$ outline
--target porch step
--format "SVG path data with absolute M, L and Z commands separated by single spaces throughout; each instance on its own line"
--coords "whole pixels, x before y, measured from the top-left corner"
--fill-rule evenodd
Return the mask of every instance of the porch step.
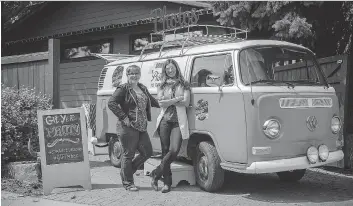
M 171 164 L 172 180 L 172 187 L 176 187 L 179 182 L 183 180 L 187 181 L 190 185 L 196 185 L 195 178 L 194 170 L 193 166 L 188 164 L 177 161 L 176 161 Z M 160 164 L 161 160 L 160 158 L 149 158 L 144 164 L 144 175 L 150 175 L 151 172 Z

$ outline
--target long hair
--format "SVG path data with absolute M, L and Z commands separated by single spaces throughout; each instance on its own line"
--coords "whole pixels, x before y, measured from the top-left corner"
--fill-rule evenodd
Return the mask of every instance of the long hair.
M 160 89 L 162 89 L 163 90 L 168 83 L 167 81 L 170 79 L 172 79 L 176 81 L 173 87 L 175 87 L 180 84 L 184 89 L 189 89 L 189 85 L 188 82 L 186 82 L 182 74 L 177 62 L 173 59 L 167 59 L 162 68 L 161 77 L 161 82 Z M 174 65 L 176 69 L 176 73 L 174 77 L 169 77 L 166 73 L 166 68 L 168 64 L 172 64 Z

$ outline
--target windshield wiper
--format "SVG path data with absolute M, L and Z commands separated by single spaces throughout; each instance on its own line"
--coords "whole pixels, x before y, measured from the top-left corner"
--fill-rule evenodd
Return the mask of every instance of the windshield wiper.
M 283 83 L 288 85 L 288 87 L 290 87 L 294 88 L 295 86 L 291 83 L 286 81 L 274 80 L 261 80 L 263 79 L 251 82 L 251 84 L 262 83 L 266 83 L 272 85 L 274 85 L 276 83 Z M 249 83 L 245 85 L 250 85 L 250 83 Z
M 256 81 L 251 82 L 251 84 L 263 83 L 267 83 L 268 84 L 273 85 L 273 83 L 277 82 L 273 80 L 267 80 L 261 79 Z M 246 83 L 248 84 L 244 84 L 246 85 L 250 85 L 250 83 Z
M 304 80 L 296 80 L 294 81 L 288 81 L 291 83 L 299 83 L 310 84 L 314 85 L 315 84 L 319 84 L 321 83 L 312 81 Z
M 294 88 L 296 86 L 290 82 L 292 81 L 288 82 L 290 81 L 278 81 L 276 82 L 284 83 L 288 85 L 288 89 L 290 87 Z

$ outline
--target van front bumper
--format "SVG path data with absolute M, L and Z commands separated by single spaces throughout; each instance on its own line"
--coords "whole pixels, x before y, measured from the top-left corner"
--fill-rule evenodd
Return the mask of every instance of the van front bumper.
M 254 174 L 265 173 L 271 173 L 278 172 L 295 170 L 321 166 L 339 161 L 343 159 L 344 155 L 342 150 L 338 150 L 330 153 L 328 159 L 324 162 L 320 161 L 314 164 L 310 164 L 306 156 L 299 157 L 287 159 L 274 160 L 268 161 L 254 162 L 249 166 L 237 164 L 229 163 L 221 163 L 221 167 L 226 170 L 242 173 L 250 173 Z

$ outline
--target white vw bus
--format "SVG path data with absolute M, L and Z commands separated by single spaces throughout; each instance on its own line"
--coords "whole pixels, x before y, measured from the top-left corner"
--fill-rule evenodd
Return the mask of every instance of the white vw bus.
M 313 52 L 302 46 L 282 41 L 266 40 L 248 40 L 237 38 L 238 34 L 244 31 L 235 28 L 230 35 L 220 36 L 201 35 L 197 36 L 189 35 L 185 38 L 169 41 L 150 43 L 145 48 L 162 45 L 159 51 L 145 54 L 143 49 L 140 56 L 125 57 L 107 64 L 102 70 L 98 85 L 96 116 L 96 137 L 99 143 L 110 142 L 109 151 L 113 165 L 119 165 L 119 143 L 116 137 L 116 129 L 117 117 L 107 108 L 107 103 L 115 89 L 113 84 L 126 82 L 125 69 L 132 64 L 140 66 L 142 70 L 140 82 L 147 86 L 151 94 L 155 96 L 160 82 L 161 65 L 168 59 L 172 58 L 177 61 L 185 78 L 191 85 L 191 104 L 187 110 L 189 119 L 190 139 L 184 141 L 179 155 L 193 161 L 196 180 L 199 186 L 206 191 L 215 191 L 222 186 L 224 179 L 224 170 L 242 173 L 277 173 L 282 181 L 298 181 L 303 177 L 306 169 L 332 163 L 343 159 L 342 142 L 338 140 L 341 127 L 338 103 L 334 88 L 328 84 Z M 148 130 L 155 153 L 161 151 L 160 140 L 152 137 L 160 110 L 152 107 L 152 121 L 148 125 Z

